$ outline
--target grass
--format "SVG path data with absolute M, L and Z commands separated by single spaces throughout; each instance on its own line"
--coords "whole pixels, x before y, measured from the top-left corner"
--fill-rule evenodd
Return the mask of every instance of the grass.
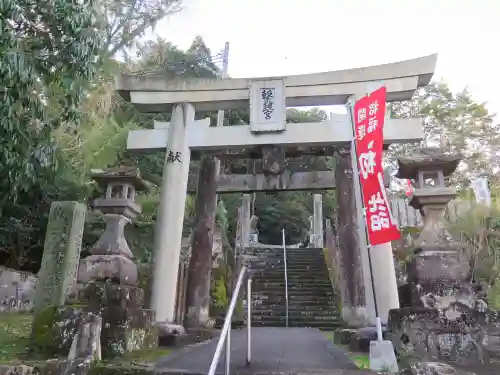
M 365 353 L 358 353 L 350 352 L 348 347 L 341 345 L 336 344 L 336 346 L 341 348 L 345 350 L 347 355 L 356 366 L 360 369 L 368 369 L 370 368 L 369 363 L 369 356 Z M 334 340 L 334 332 L 328 331 L 324 332 L 324 333 L 327 338 L 333 342 Z
M 126 354 L 122 357 L 118 357 L 108 360 L 104 360 L 100 363 L 103 365 L 108 365 L 124 367 L 131 366 L 144 366 L 149 364 L 163 357 L 165 357 L 172 353 L 172 349 L 162 348 L 152 348 L 154 349 L 149 349 L 131 352 Z
M 27 356 L 27 350 L 29 343 L 31 331 L 32 315 L 27 313 L 2 313 L 0 316 L 0 364 L 6 364 L 18 361 L 20 361 Z
M 347 352 L 347 354 L 351 360 L 355 363 L 358 368 L 367 370 L 370 369 L 370 364 L 368 355 L 364 353 L 351 353 Z

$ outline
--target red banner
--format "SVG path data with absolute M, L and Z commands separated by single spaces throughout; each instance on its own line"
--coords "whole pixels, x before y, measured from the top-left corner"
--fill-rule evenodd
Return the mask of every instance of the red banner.
M 355 103 L 353 116 L 355 125 L 356 143 L 356 151 L 364 206 L 366 210 L 366 220 L 369 242 L 372 246 L 400 239 L 400 232 L 391 214 L 383 179 L 384 174 L 382 162 L 383 146 L 383 130 L 386 106 L 386 87 L 381 88 L 362 98 Z

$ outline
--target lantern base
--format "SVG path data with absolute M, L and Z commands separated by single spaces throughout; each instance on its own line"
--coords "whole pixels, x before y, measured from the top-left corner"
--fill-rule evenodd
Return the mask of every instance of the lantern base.
M 130 259 L 121 255 L 92 255 L 80 260 L 80 263 L 78 273 L 78 282 L 84 284 L 93 281 L 111 281 L 111 282 L 123 285 L 137 285 L 138 278 L 137 273 L 137 265 Z

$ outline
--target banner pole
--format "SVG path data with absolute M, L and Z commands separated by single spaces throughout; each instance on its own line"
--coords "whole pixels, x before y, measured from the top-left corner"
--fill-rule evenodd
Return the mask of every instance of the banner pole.
M 358 227 L 360 240 L 367 249 L 370 280 L 372 291 L 376 323 L 377 335 L 378 341 L 382 341 L 382 332 L 381 321 L 378 310 L 377 301 L 373 271 L 371 252 L 371 246 L 369 242 L 367 229 L 366 226 L 366 212 L 364 207 L 360 181 L 356 148 L 356 137 L 355 120 L 353 112 L 354 110 L 352 103 L 348 103 L 347 107 L 351 122 L 353 136 L 351 144 L 351 161 L 353 172 L 353 181 L 355 193 L 355 198 L 358 216 Z

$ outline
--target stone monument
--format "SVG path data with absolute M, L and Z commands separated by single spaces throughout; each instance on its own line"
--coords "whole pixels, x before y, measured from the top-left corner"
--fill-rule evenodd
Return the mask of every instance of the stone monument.
M 140 213 L 140 207 L 135 201 L 136 191 L 146 188 L 145 182 L 140 178 L 138 169 L 132 168 L 114 168 L 92 174 L 93 179 L 105 190 L 104 196 L 93 201 L 91 206 L 103 213 L 106 226 L 100 238 L 89 251 L 90 255 L 80 261 L 78 273 L 78 284 L 73 301 L 65 306 L 56 309 L 51 314 L 51 322 L 46 319 L 45 326 L 39 325 L 34 329 L 45 340 L 38 339 L 38 346 L 45 345 L 45 349 L 53 354 L 65 355 L 77 353 L 93 352 L 98 349 L 82 348 L 83 343 L 75 343 L 73 337 L 77 334 L 87 337 L 84 341 L 88 343 L 96 342 L 83 331 L 89 331 L 89 322 L 95 322 L 101 319 L 100 346 L 103 358 L 123 355 L 124 353 L 153 347 L 157 345 L 157 332 L 154 322 L 154 311 L 143 308 L 145 291 L 137 286 L 137 268 L 132 254 L 124 237 L 124 226 Z M 98 325 L 92 324 L 94 332 L 92 336 L 99 332 Z
M 35 294 L 34 309 L 36 315 L 45 307 L 49 305 L 58 306 L 62 305 L 66 302 L 66 298 L 75 285 L 79 260 L 87 206 L 78 202 L 68 201 L 66 202 L 53 202 L 51 205 L 45 240 L 43 256 L 40 270 L 38 274 L 38 281 Z
M 399 165 L 398 178 L 416 180 L 416 187 L 410 201 L 411 206 L 419 210 L 424 220 L 424 224 L 407 265 L 408 279 L 411 307 L 390 310 L 388 326 L 389 334 L 398 354 L 429 360 L 446 360 L 466 364 L 484 363 L 493 355 L 500 354 L 496 344 L 499 340 L 500 327 L 497 316 L 488 312 L 487 305 L 472 285 L 469 269 L 469 261 L 464 254 L 459 243 L 454 240 L 447 231 L 444 217 L 446 205 L 456 196 L 455 188 L 445 186 L 445 178 L 454 172 L 460 161 L 460 156 L 442 153 L 439 149 L 424 149 L 410 156 L 398 159 Z

